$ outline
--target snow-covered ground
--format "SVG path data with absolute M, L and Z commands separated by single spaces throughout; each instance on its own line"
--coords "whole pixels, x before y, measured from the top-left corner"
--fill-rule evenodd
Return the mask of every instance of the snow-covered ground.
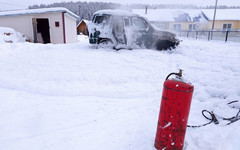
M 197 125 L 209 122 L 200 114 L 203 109 L 213 111 L 220 116 L 229 117 L 235 116 L 239 109 L 230 108 L 227 103 L 233 100 L 240 100 L 240 43 L 210 42 L 184 39 L 178 48 L 172 51 L 160 51 L 143 49 L 131 50 L 91 49 L 86 39 L 80 37 L 80 42 L 73 44 L 60 44 L 56 45 L 48 44 L 17 43 L 0 45 L 0 66 L 1 70 L 0 79 L 0 150 L 114 150 L 155 150 L 154 145 L 159 110 L 164 80 L 169 73 L 183 69 L 183 77 L 191 82 L 195 87 L 188 124 Z M 240 150 L 239 140 L 240 134 L 240 120 L 226 127 L 227 121 L 220 120 L 220 125 L 211 124 L 201 128 L 187 128 L 184 150 Z

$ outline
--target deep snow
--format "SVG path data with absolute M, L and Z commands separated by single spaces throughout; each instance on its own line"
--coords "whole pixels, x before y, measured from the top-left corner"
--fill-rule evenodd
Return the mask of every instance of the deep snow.
M 0 44 L 8 42 L 6 43 L 16 43 L 21 42 L 25 42 L 29 39 L 26 36 L 19 32 L 18 32 L 11 28 L 7 27 L 0 27 Z
M 0 79 L 0 150 L 64 150 L 68 149 L 79 150 L 154 150 L 154 141 L 156 132 L 158 116 L 162 92 L 163 82 L 168 74 L 183 69 L 183 77 L 195 86 L 188 125 L 197 125 L 209 122 L 200 114 L 203 109 L 213 111 L 220 116 L 229 117 L 235 116 L 238 110 L 227 106 L 227 103 L 233 100 L 240 100 L 240 58 L 239 43 L 227 43 L 215 41 L 210 42 L 184 39 L 178 48 L 172 51 L 161 51 L 142 49 L 117 51 L 109 49 L 91 49 L 86 38 L 81 38 L 79 43 L 71 44 L 46 45 L 26 43 L 0 44 L 0 66 L 1 70 Z M 200 128 L 188 128 L 186 133 L 184 149 L 189 150 L 239 150 L 240 121 L 234 123 L 229 126 L 225 125 L 227 121 L 220 120 L 219 126 L 213 124 Z

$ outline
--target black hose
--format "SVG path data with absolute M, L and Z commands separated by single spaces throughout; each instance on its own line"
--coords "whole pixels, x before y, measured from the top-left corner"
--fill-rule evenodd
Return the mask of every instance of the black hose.
M 165 80 L 169 80 L 167 79 L 172 75 L 177 75 L 177 73 L 170 73 L 166 78 Z
M 202 114 L 206 119 L 210 120 L 210 122 L 200 125 L 193 126 L 191 125 L 187 125 L 187 127 L 196 128 L 205 126 L 212 123 L 213 121 L 215 124 L 219 124 L 219 122 L 216 117 L 214 113 L 211 111 L 212 112 L 205 110 L 204 111 L 203 109 Z M 229 125 L 239 120 L 240 120 L 240 108 L 238 112 L 236 115 L 236 116 L 229 118 L 227 118 L 217 116 L 223 120 L 229 121 L 230 122 L 225 125 Z M 211 116 L 211 118 L 207 117 L 205 114 L 205 112 L 209 113 Z M 228 104 L 228 105 L 239 101 L 237 100 L 233 101 L 230 102 L 226 104 Z
M 207 111 L 209 110 L 204 110 L 203 109 L 202 114 L 206 119 L 210 120 L 210 122 L 200 125 L 192 126 L 194 125 L 187 125 L 187 127 L 196 128 L 205 126 L 212 123 L 213 121 L 215 124 L 219 124 L 219 122 L 216 117 L 214 113 L 212 112 Z M 208 117 L 203 113 L 206 112 L 210 114 L 211 116 L 211 118 Z
M 169 74 L 166 78 L 165 80 L 169 80 L 168 79 L 171 75 L 175 75 L 179 77 L 182 77 L 182 70 L 180 68 L 179 73 L 174 73 L 174 72 Z

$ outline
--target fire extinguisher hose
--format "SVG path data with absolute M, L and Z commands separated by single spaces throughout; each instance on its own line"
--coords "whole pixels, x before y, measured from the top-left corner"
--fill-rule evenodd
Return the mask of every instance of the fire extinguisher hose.
M 206 119 L 210 120 L 210 122 L 200 125 L 192 126 L 194 125 L 187 125 L 187 127 L 196 128 L 205 126 L 212 123 L 213 121 L 215 124 L 219 124 L 219 122 L 216 118 L 215 114 L 214 113 L 207 110 L 203 110 L 202 113 L 202 114 Z M 210 114 L 211 118 L 209 118 L 209 117 L 205 115 L 205 111 L 206 112 Z
M 174 72 L 169 74 L 166 78 L 165 80 L 169 80 L 168 79 L 171 75 L 175 75 L 179 77 L 182 77 L 182 70 L 180 69 L 178 73 L 174 73 Z
M 195 125 L 197 126 L 191 125 L 187 125 L 187 127 L 194 128 L 202 127 L 208 125 L 212 123 L 217 124 L 219 124 L 219 122 L 216 117 L 216 116 L 213 112 L 213 111 L 204 110 L 203 109 L 202 114 L 206 119 L 210 120 L 210 122 L 200 125 Z M 226 118 L 218 116 L 218 118 L 222 119 L 223 120 L 229 121 L 230 122 L 225 125 L 229 125 L 239 120 L 240 120 L 240 108 L 238 112 L 236 115 L 236 116 L 230 118 Z M 237 100 L 233 101 L 230 102 L 226 104 L 228 104 L 228 105 L 239 101 Z M 206 113 L 210 114 L 211 117 L 209 117 L 204 113 Z M 235 108 L 234 106 L 233 108 Z

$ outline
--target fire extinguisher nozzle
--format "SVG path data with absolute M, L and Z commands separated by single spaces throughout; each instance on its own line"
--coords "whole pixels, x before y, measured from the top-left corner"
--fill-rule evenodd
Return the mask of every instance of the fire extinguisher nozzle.
M 180 69 L 178 75 L 180 77 L 182 77 L 182 69 Z

